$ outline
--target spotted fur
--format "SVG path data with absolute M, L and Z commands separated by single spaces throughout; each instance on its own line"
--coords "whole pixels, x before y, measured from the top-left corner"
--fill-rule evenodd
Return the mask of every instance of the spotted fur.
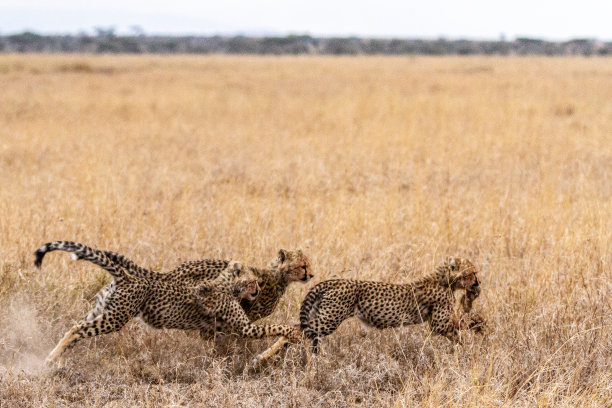
M 471 308 L 474 298 L 481 294 L 476 269 L 470 261 L 462 258 L 449 258 L 430 275 L 411 283 L 401 284 L 341 279 L 324 281 L 312 288 L 304 299 L 300 312 L 300 326 L 307 338 L 313 339 L 313 352 L 317 352 L 320 338 L 333 333 L 342 322 L 351 316 L 355 316 L 370 325 L 380 329 L 427 322 L 434 333 L 442 335 L 454 341 L 458 340 L 458 330 L 462 327 L 458 318 L 453 311 L 455 300 L 453 292 L 465 288 L 466 293 L 461 301 L 466 312 Z
M 260 288 L 253 270 L 234 261 L 213 262 L 215 266 L 225 265 L 215 279 L 197 283 L 187 279 L 175 279 L 164 274 L 158 273 L 138 267 L 126 258 L 111 252 L 93 249 L 82 244 L 66 241 L 58 241 L 46 244 L 35 252 L 36 259 L 35 266 L 40 267 L 45 253 L 56 250 L 60 250 L 73 253 L 77 258 L 92 262 L 108 271 L 114 278 L 97 314 L 90 313 L 87 318 L 69 330 L 47 358 L 47 363 L 51 363 L 59 358 L 66 349 L 72 346 L 81 339 L 120 330 L 132 318 L 138 316 L 151 326 L 156 328 L 193 329 L 211 332 L 220 329 L 225 329 L 248 338 L 260 338 L 266 336 L 282 335 L 294 340 L 302 336 L 296 328 L 280 325 L 265 325 L 259 326 L 252 324 L 239 303 L 241 299 L 255 300 Z
M 241 304 L 252 322 L 268 316 L 274 311 L 290 283 L 295 282 L 306 283 L 314 277 L 309 259 L 303 254 L 301 250 L 287 251 L 281 249 L 277 258 L 268 269 L 258 268 L 254 269 L 254 273 L 258 277 L 258 281 L 261 291 L 258 297 L 254 300 L 242 299 Z
M 240 301 L 241 305 L 251 321 L 255 321 L 270 315 L 275 309 L 290 283 L 295 282 L 305 283 L 314 277 L 309 259 L 299 250 L 288 251 L 281 249 L 276 260 L 271 264 L 270 268 L 250 268 L 257 277 L 260 288 L 260 293 L 254 300 L 245 298 Z M 164 274 L 164 279 L 187 282 L 195 285 L 199 283 L 214 279 L 227 267 L 228 261 L 206 259 L 184 262 L 173 270 Z M 103 308 L 105 300 L 115 289 L 114 282 L 111 282 L 102 289 L 96 297 L 94 306 L 88 318 L 97 316 Z M 130 268 L 133 263 L 121 255 L 114 253 L 108 253 L 112 255 L 112 259 L 117 259 L 120 264 Z M 151 272 L 140 267 L 135 273 L 142 276 L 148 276 Z M 206 338 L 210 337 L 210 331 L 201 331 L 202 336 Z
M 313 276 L 310 260 L 300 250 L 289 251 L 281 249 L 276 260 L 271 264 L 270 268 L 252 268 L 257 277 L 261 292 L 255 300 L 242 299 L 241 304 L 249 318 L 253 321 L 269 316 L 275 309 L 290 283 L 295 282 L 307 283 Z M 170 279 L 183 279 L 187 278 L 195 282 L 213 279 L 217 277 L 222 269 L 217 267 L 208 260 L 185 262 L 167 274 Z

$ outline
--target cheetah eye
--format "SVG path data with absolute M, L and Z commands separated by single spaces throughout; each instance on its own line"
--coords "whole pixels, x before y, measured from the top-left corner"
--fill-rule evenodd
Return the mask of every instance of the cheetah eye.
M 307 267 L 303 265 L 302 267 L 301 265 L 301 269 L 305 272 L 307 272 Z

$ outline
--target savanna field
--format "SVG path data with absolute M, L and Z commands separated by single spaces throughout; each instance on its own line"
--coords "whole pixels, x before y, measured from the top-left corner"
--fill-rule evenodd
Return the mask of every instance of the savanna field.
M 9 56 L 0 56 L 0 407 L 131 406 L 299 407 L 364 406 L 425 407 L 603 407 L 612 406 L 612 67 L 607 58 L 438 58 Z M 65 366 L 45 368 L 42 361 L 67 330 L 86 315 L 96 294 L 111 278 L 103 269 L 55 251 L 38 271 L 33 268 L 33 250 L 50 240 L 71 240 L 124 254 L 143 266 L 166 272 L 183 261 L 204 258 L 238 259 L 252 265 L 267 266 L 280 249 L 301 248 L 311 259 L 315 278 L 311 283 L 291 285 L 275 313 L 264 321 L 295 324 L 303 295 L 318 281 L 338 276 L 402 283 L 425 275 L 449 254 L 467 257 L 479 267 L 483 293 L 473 305 L 488 321 L 485 335 L 466 333 L 463 345 L 454 348 L 447 339 L 430 335 L 425 324 L 377 332 L 351 319 L 323 341 L 321 353 L 313 360 L 304 346 L 292 345 L 259 374 L 246 369 L 253 357 L 276 340 L 244 340 L 231 335 L 206 342 L 194 332 L 148 329 L 135 320 L 118 332 L 81 342 L 68 352 Z

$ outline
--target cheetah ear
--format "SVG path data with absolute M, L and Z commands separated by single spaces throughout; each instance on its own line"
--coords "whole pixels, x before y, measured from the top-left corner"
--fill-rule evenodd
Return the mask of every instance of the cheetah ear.
M 283 249 L 280 249 L 278 256 L 281 263 L 285 261 L 287 258 L 287 251 Z
M 240 263 L 239 262 L 235 262 L 233 265 L 233 269 L 237 277 L 240 273 L 241 273 L 243 269 L 243 265 Z
M 453 272 L 456 268 L 456 265 L 455 258 L 451 257 L 449 260 L 449 264 L 451 268 L 452 271 L 453 269 Z

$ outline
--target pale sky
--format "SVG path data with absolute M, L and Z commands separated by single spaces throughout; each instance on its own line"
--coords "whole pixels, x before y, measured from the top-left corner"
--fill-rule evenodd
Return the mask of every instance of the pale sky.
M 511 0 L 443 0 L 405 1 L 315 0 L 303 1 L 281 0 L 219 0 L 210 2 L 201 0 L 90 0 L 0 0 L 0 34 L 9 34 L 28 30 L 40 33 L 62 33 L 93 32 L 94 27 L 115 28 L 118 33 L 130 33 L 133 26 L 140 26 L 146 34 L 263 35 L 307 34 L 315 36 L 358 36 L 379 37 L 499 39 L 502 32 L 508 40 L 524 36 L 555 40 L 564 40 L 572 38 L 594 38 L 612 41 L 612 0 Z

